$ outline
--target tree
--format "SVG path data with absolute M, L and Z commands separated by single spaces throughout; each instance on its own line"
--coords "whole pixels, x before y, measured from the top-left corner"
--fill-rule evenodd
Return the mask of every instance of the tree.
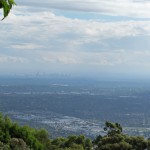
M 106 122 L 105 125 L 104 130 L 107 131 L 108 136 L 109 135 L 113 135 L 122 133 L 122 128 L 120 124 L 116 123 Z
M 12 138 L 10 142 L 11 149 L 14 150 L 29 150 L 29 149 L 26 144 L 22 139 Z
M 117 123 L 106 122 L 104 130 L 108 132 L 107 133 L 105 136 L 98 136 L 93 142 L 94 146 L 96 150 L 145 150 L 147 148 L 148 144 L 147 140 L 146 140 L 142 137 L 134 136 L 136 137 L 123 134 L 121 125 Z
M 13 0 L 0 0 L 0 9 L 3 9 L 3 19 L 2 20 L 7 17 L 9 13 L 12 8 L 12 6 L 16 5 L 15 1 Z

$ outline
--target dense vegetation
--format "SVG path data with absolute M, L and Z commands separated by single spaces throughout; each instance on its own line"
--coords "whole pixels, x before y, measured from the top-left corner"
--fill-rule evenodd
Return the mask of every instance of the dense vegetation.
M 20 126 L 17 124 L 12 122 L 8 116 L 2 117 L 4 116 L 0 115 L 0 150 L 57 150 L 61 149 L 68 150 L 83 150 L 85 149 L 90 150 L 92 147 L 92 143 L 90 139 L 86 138 L 82 135 L 78 136 L 69 136 L 68 138 L 64 138 L 60 137 L 55 139 L 50 139 L 47 131 L 43 129 L 39 130 L 34 129 L 27 126 Z
M 16 123 L 12 122 L 8 116 L 2 116 L 2 113 L 0 116 L 0 150 L 93 150 L 91 149 L 98 150 L 146 150 L 144 149 L 150 150 L 150 141 L 149 139 L 145 139 L 142 137 L 135 137 L 123 134 L 121 125 L 117 123 L 114 124 L 106 121 L 104 129 L 106 131 L 106 135 L 97 137 L 92 141 L 91 139 L 84 137 L 86 136 L 80 135 L 78 136 L 72 135 L 66 138 L 62 137 L 54 138 L 56 139 L 51 139 L 47 131 L 43 129 L 38 130 L 30 127 L 28 126 L 20 126 Z

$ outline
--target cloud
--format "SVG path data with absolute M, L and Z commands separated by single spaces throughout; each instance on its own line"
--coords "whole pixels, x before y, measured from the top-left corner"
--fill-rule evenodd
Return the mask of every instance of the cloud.
M 108 0 L 85 0 L 87 1 L 79 0 L 45 0 L 44 2 L 32 0 L 32 1 L 27 0 L 20 3 L 22 3 L 23 4 L 41 7 L 46 7 L 52 9 L 59 9 L 75 11 L 94 12 L 102 14 L 118 16 L 139 17 L 142 18 L 150 18 L 149 14 L 150 6 L 150 1 L 148 0 Z
M 26 59 L 20 57 L 16 57 L 5 55 L 0 55 L 0 64 L 5 63 L 22 63 L 26 62 Z
M 12 46 L 9 48 L 18 49 L 22 50 L 20 49 L 27 50 L 31 50 L 35 49 L 35 50 L 43 47 L 36 44 L 30 43 L 23 43 L 25 44 L 21 43 L 23 44 L 16 44 L 10 45 Z
M 12 38 L 11 42 L 13 40 L 21 42 L 26 43 L 33 46 L 35 44 L 42 47 L 45 46 L 46 49 L 51 49 L 55 50 L 60 49 L 64 46 L 64 49 L 71 49 L 71 47 L 75 47 L 92 42 L 100 42 L 101 40 L 113 38 L 115 39 L 119 38 L 128 37 L 132 37 L 144 35 L 150 35 L 150 21 L 132 21 L 110 22 L 102 22 L 94 20 L 87 20 L 75 19 L 67 18 L 63 16 L 58 16 L 51 11 L 35 12 L 28 12 L 28 7 L 18 7 L 15 11 L 11 13 L 7 20 L 3 22 L 4 26 L 1 31 L 0 37 L 6 40 Z M 10 31 L 8 34 L 8 30 Z M 32 41 L 33 43 L 29 42 Z M 20 44 L 23 45 L 25 44 Z
M 65 53 L 50 52 L 42 53 L 41 51 L 40 56 L 41 56 L 40 60 L 42 63 L 55 64 L 61 64 L 77 66 L 82 66 L 109 67 L 113 68 L 124 66 L 126 70 L 127 68 L 125 67 L 150 67 L 149 56 L 150 58 L 150 51 L 146 50 L 138 51 L 128 51 L 122 49 L 114 51 L 111 52 L 107 51 L 91 53 L 92 52 L 63 52 Z
M 26 70 L 36 68 L 40 68 L 46 70 L 50 70 L 53 65 L 54 69 L 61 65 L 68 66 L 79 68 L 82 70 L 81 66 L 87 67 L 88 66 L 92 68 L 96 67 L 103 68 L 117 68 L 126 69 L 130 66 L 134 67 L 139 65 L 142 66 L 150 66 L 149 55 L 150 25 L 150 20 L 144 20 L 109 21 L 103 21 L 91 19 L 86 20 L 69 18 L 59 14 L 59 15 L 53 10 L 49 10 L 46 8 L 35 8 L 31 6 L 18 6 L 12 10 L 8 18 L 1 23 L 0 37 L 1 39 L 0 43 L 1 47 L 0 51 L 1 55 L 0 60 L 1 64 L 8 62 L 10 63 L 13 62 L 20 62 L 25 65 Z M 75 1 L 64 1 L 62 2 L 67 2 L 74 7 Z M 125 3 L 135 3 L 134 1 L 122 1 Z M 110 0 L 110 2 L 100 1 L 101 2 L 110 4 L 114 2 Z M 58 4 L 60 1 L 53 2 L 47 1 L 47 3 L 53 3 Z M 86 5 L 91 2 L 92 8 L 93 6 L 92 1 L 87 1 Z M 121 2 L 115 0 L 116 3 L 120 4 Z M 76 3 L 81 3 L 81 1 L 76 1 Z M 6 67 L 11 68 L 7 64 Z M 141 4 L 141 2 L 136 2 L 136 3 Z M 61 69 L 63 70 L 63 66 Z

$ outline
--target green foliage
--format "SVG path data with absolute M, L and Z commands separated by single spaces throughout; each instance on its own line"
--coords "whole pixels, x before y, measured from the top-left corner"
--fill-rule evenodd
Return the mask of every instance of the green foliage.
M 150 150 L 150 139 L 147 140 L 142 137 L 136 136 L 131 136 L 123 134 L 121 125 L 117 123 L 106 122 L 104 130 L 106 131 L 106 135 L 102 136 L 97 136 L 92 142 L 91 139 L 87 138 L 83 135 L 78 135 L 80 136 L 74 135 L 68 136 L 67 138 L 61 137 L 56 138 L 54 139 L 50 139 L 47 131 L 43 129 L 39 130 L 37 130 L 28 126 L 20 126 L 17 124 L 12 122 L 8 116 L 3 117 L 1 113 L 0 116 L 0 150 Z
M 107 134 L 109 135 L 113 135 L 122 133 L 122 128 L 120 124 L 116 123 L 114 124 L 110 122 L 106 122 L 105 125 L 104 130 L 108 132 Z
M 29 150 L 28 146 L 26 144 L 22 139 L 12 138 L 10 142 L 10 145 L 11 149 L 16 150 Z
M 13 0 L 0 0 L 0 8 L 4 9 L 3 10 L 3 19 L 2 20 L 7 17 L 9 13 L 12 8 L 12 6 L 16 5 L 15 1 Z
M 5 144 L 1 142 L 0 143 L 0 150 L 10 150 L 10 146 Z
M 47 141 L 49 140 L 47 134 L 45 137 L 45 131 L 43 137 L 43 130 L 38 130 L 31 128 L 27 126 L 24 126 L 22 127 L 17 124 L 12 122 L 7 116 L 3 117 L 4 116 L 0 115 L 0 141 L 5 144 L 10 146 L 12 150 L 13 149 L 20 149 L 16 147 L 24 147 L 25 150 L 28 148 L 26 147 L 28 147 L 35 150 L 40 150 L 44 149 L 44 143 L 41 142 L 43 141 Z M 26 145 L 28 146 L 25 146 Z
M 104 130 L 108 132 L 107 133 L 106 135 L 102 137 L 103 136 L 98 136 L 93 142 L 94 146 L 96 150 L 143 150 L 148 149 L 148 141 L 146 140 L 142 137 L 135 137 L 123 134 L 122 132 L 122 128 L 120 124 L 116 123 L 113 123 L 107 122 L 106 121 Z
M 92 148 L 92 144 L 91 140 L 82 135 L 76 136 L 77 135 L 72 135 L 66 138 L 62 138 L 62 137 L 54 139 L 53 141 L 52 139 L 51 145 L 52 143 L 51 147 L 52 146 L 54 150 L 56 149 L 57 150 L 57 149 L 64 150 L 91 150 Z
M 2 113 L 1 115 L 0 113 L 0 150 L 91 150 L 92 148 L 92 144 L 91 140 L 82 135 L 78 136 L 73 135 L 66 138 L 61 137 L 54 139 L 49 139 L 49 135 L 47 131 L 43 129 L 39 130 L 37 130 L 28 126 L 20 126 L 17 124 L 12 122 L 8 116 L 3 117 Z

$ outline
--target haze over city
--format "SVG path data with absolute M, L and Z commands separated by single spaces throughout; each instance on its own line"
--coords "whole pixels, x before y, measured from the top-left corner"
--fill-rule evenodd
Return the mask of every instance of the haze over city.
M 33 0 L 31 1 L 27 0 L 23 1 L 18 1 L 15 2 L 18 4 L 11 12 L 7 19 L 1 22 L 0 39 L 1 37 L 0 44 L 1 45 L 0 52 L 0 65 L 1 75 L 6 74 L 36 74 L 37 72 L 46 73 L 57 73 L 96 77 L 107 76 L 112 76 L 117 77 L 122 76 L 145 77 L 149 77 L 150 73 L 149 69 L 150 65 L 150 2 L 147 0 L 121 0 L 123 1 L 115 0 L 106 1 L 102 0 L 53 0 L 37 1 Z

